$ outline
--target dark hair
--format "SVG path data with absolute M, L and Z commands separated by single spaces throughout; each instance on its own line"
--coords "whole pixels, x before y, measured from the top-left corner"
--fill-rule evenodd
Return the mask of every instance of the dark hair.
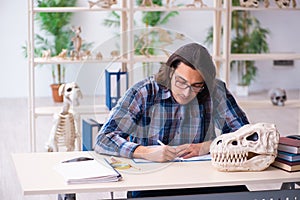
M 169 66 L 165 64 L 162 64 L 158 72 L 155 77 L 155 79 L 159 84 L 164 86 L 169 89 L 170 89 L 171 85 L 171 78 L 174 72 L 177 68 L 180 63 L 183 63 L 195 70 L 196 70 L 196 68 L 188 62 L 179 58 L 178 59 L 173 61 Z
M 155 78 L 158 84 L 162 85 L 169 89 L 171 85 L 171 76 L 181 62 L 185 64 L 193 69 L 198 70 L 202 74 L 205 81 L 205 88 L 201 92 L 197 94 L 197 98 L 200 103 L 204 101 L 205 99 L 209 97 L 209 92 L 214 90 L 216 71 L 211 57 L 207 50 L 202 46 L 196 43 L 191 43 L 181 47 L 172 54 L 167 61 L 166 64 L 163 64 L 156 75 Z

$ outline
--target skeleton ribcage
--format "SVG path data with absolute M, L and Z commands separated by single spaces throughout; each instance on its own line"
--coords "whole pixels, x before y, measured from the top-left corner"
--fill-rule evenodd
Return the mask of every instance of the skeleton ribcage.
M 74 148 L 74 145 L 76 136 L 74 120 L 74 119 L 73 115 L 70 113 L 64 115 L 60 114 L 59 113 L 57 124 L 57 128 L 55 132 L 55 139 L 57 143 L 58 146 L 66 146 L 68 150 L 73 150 L 68 148 Z

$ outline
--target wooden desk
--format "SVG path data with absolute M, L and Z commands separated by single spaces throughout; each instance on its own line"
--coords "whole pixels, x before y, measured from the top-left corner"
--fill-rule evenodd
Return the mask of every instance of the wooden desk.
M 131 160 L 125 159 L 133 165 L 140 168 L 140 170 L 133 168 L 126 170 L 119 170 L 123 177 L 123 180 L 118 182 L 91 184 L 83 184 L 67 185 L 62 178 L 53 168 L 54 165 L 65 160 L 81 156 L 86 156 L 91 155 L 96 158 L 103 156 L 92 152 L 59 152 L 55 153 L 21 153 L 12 155 L 16 170 L 24 195 L 76 193 L 107 192 L 138 190 L 161 189 L 187 188 L 200 187 L 239 185 L 271 184 L 278 183 L 280 185 L 285 182 L 300 182 L 300 172 L 289 173 L 275 168 L 271 167 L 264 171 L 260 172 L 220 172 L 214 169 L 209 161 L 191 162 L 159 163 L 137 164 Z

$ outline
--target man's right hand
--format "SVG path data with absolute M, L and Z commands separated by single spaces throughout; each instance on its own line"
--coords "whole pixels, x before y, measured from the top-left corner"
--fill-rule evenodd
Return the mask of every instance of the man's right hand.
M 138 146 L 134 152 L 133 155 L 134 158 L 140 158 L 152 161 L 159 162 L 173 161 L 176 157 L 176 150 L 174 147 L 166 145 L 156 145 L 154 146 Z

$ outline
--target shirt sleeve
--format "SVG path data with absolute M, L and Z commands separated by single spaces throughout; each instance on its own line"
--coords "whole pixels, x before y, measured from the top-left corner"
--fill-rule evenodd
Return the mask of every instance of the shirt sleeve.
M 138 90 L 134 87 L 130 88 L 118 102 L 116 106 L 112 110 L 108 119 L 99 132 L 94 149 L 96 152 L 104 154 L 120 156 L 130 158 L 132 158 L 134 150 L 140 145 L 129 141 L 130 133 L 136 129 L 137 123 L 136 123 L 141 115 L 143 102 L 146 94 L 146 90 L 144 91 Z
M 218 129 L 219 128 L 220 129 L 222 133 L 226 133 L 233 132 L 237 130 L 246 124 L 250 124 L 249 123 L 248 119 L 245 113 L 240 107 L 231 93 L 226 87 L 225 83 L 221 81 L 217 80 L 216 85 L 215 92 L 213 98 L 213 109 L 214 107 L 213 117 L 216 123 Z

